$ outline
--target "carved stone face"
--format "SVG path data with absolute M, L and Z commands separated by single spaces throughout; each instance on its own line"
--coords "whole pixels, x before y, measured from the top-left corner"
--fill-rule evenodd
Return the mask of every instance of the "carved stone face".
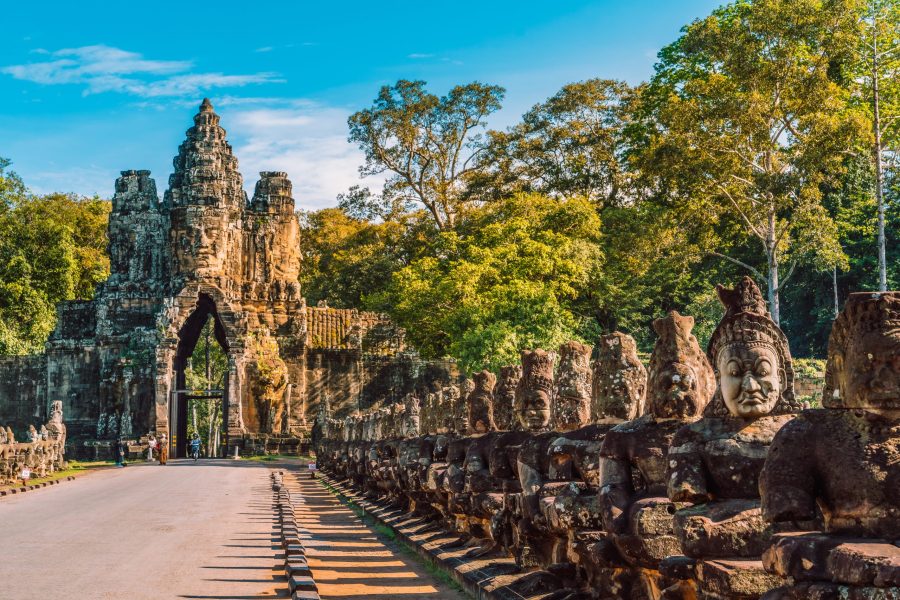
M 650 409 L 653 415 L 658 418 L 688 418 L 695 417 L 700 415 L 708 400 L 699 396 L 699 379 L 695 371 L 691 366 L 680 363 L 671 363 L 668 367 L 656 374 L 652 381 L 651 405 Z
M 778 402 L 782 387 L 779 362 L 775 350 L 767 346 L 754 346 L 732 345 L 723 348 L 719 355 L 717 364 L 720 390 L 726 407 L 732 416 L 744 418 L 757 418 L 769 414 Z
M 541 389 L 529 388 L 525 390 L 520 408 L 518 412 L 518 418 L 523 427 L 529 430 L 538 430 L 546 428 L 549 424 L 551 415 L 551 400 L 549 391 Z
M 843 355 L 839 354 L 833 357 L 835 382 L 846 408 L 866 409 L 872 411 L 900 409 L 900 330 L 894 331 L 875 330 L 867 332 L 855 338 Z
M 591 375 L 590 361 L 591 347 L 576 342 L 570 342 L 560 347 L 560 365 L 556 382 L 557 391 L 553 417 L 554 429 L 562 431 L 569 431 L 586 425 L 590 421 L 591 403 Z

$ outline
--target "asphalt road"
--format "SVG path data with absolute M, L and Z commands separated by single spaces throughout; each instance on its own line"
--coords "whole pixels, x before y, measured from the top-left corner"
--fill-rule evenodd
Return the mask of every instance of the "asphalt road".
M 287 597 L 282 552 L 277 542 L 269 470 L 258 463 L 222 460 L 171 461 L 165 466 L 141 464 L 94 473 L 63 484 L 0 499 L 0 599 L 58 598 L 135 600 L 190 599 L 246 599 Z

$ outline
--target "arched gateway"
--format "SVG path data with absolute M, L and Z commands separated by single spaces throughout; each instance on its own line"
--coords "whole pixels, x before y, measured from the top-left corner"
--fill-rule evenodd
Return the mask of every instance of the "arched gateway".
M 161 203 L 149 171 L 124 171 L 116 182 L 109 224 L 110 277 L 97 290 L 94 300 L 61 303 L 58 324 L 42 356 L 0 363 L 0 418 L 6 404 L 23 413 L 15 404 L 32 403 L 35 416 L 54 400 L 62 400 L 75 451 L 80 440 L 167 433 L 177 455 L 183 453 L 184 420 L 180 394 L 184 389 L 184 366 L 209 315 L 215 320 L 215 337 L 228 356 L 228 371 L 223 392 L 229 450 L 262 436 L 295 438 L 306 434 L 321 401 L 327 398 L 334 412 L 346 412 L 377 400 L 374 395 L 393 390 L 367 390 L 367 382 L 398 380 L 383 373 L 403 361 L 402 336 L 382 315 L 322 307 L 307 307 L 299 289 L 300 247 L 291 183 L 284 172 L 262 172 L 249 202 L 235 156 L 210 102 L 205 99 L 174 160 L 174 170 Z M 283 375 L 277 385 L 263 376 L 261 365 L 276 366 Z M 23 376 L 39 380 L 34 385 L 16 388 Z M 15 390 L 28 388 L 27 396 Z

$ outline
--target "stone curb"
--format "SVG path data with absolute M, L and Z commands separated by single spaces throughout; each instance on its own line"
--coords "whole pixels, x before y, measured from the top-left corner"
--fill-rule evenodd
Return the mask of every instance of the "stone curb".
M 497 557 L 474 559 L 463 556 L 469 548 L 463 547 L 459 537 L 447 532 L 428 530 L 429 526 L 418 518 L 384 504 L 371 501 L 351 488 L 347 483 L 338 481 L 320 470 L 319 475 L 320 480 L 357 505 L 378 522 L 392 529 L 398 537 L 417 552 L 421 557 L 446 573 L 476 600 L 525 600 L 531 596 L 523 595 L 513 588 L 519 583 L 525 584 L 532 572 L 519 572 L 513 558 Z
M 305 556 L 306 551 L 301 538 L 301 531 L 296 521 L 295 506 L 305 505 L 305 500 L 300 496 L 293 497 L 285 484 L 283 471 L 271 472 L 272 486 L 275 497 L 275 506 L 279 519 L 281 535 L 281 544 L 285 551 L 285 574 L 292 600 L 319 600 L 320 596 L 311 571 Z
M 10 488 L 4 490 L 0 490 L 0 497 L 3 497 L 46 487 L 59 484 L 64 481 L 70 481 L 75 479 L 75 477 L 71 475 L 63 479 L 59 479 L 47 482 L 42 482 L 38 484 L 32 484 Z

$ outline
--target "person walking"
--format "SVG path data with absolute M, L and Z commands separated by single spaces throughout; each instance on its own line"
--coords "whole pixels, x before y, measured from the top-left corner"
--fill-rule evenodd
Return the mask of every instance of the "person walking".
M 159 444 L 159 464 L 163 465 L 167 464 L 168 452 L 169 451 L 168 444 L 167 436 L 164 432 L 160 437 Z
M 126 455 L 126 445 L 121 436 L 117 438 L 117 440 L 115 453 L 116 457 L 116 467 L 123 467 L 127 466 Z
M 200 452 L 201 441 L 198 433 L 195 432 L 192 437 L 190 444 L 191 455 L 196 463 L 197 459 L 198 460 Z
M 151 463 L 154 457 L 154 453 L 157 449 L 158 444 L 156 439 L 154 435 L 150 434 L 148 441 L 148 448 L 147 461 Z

